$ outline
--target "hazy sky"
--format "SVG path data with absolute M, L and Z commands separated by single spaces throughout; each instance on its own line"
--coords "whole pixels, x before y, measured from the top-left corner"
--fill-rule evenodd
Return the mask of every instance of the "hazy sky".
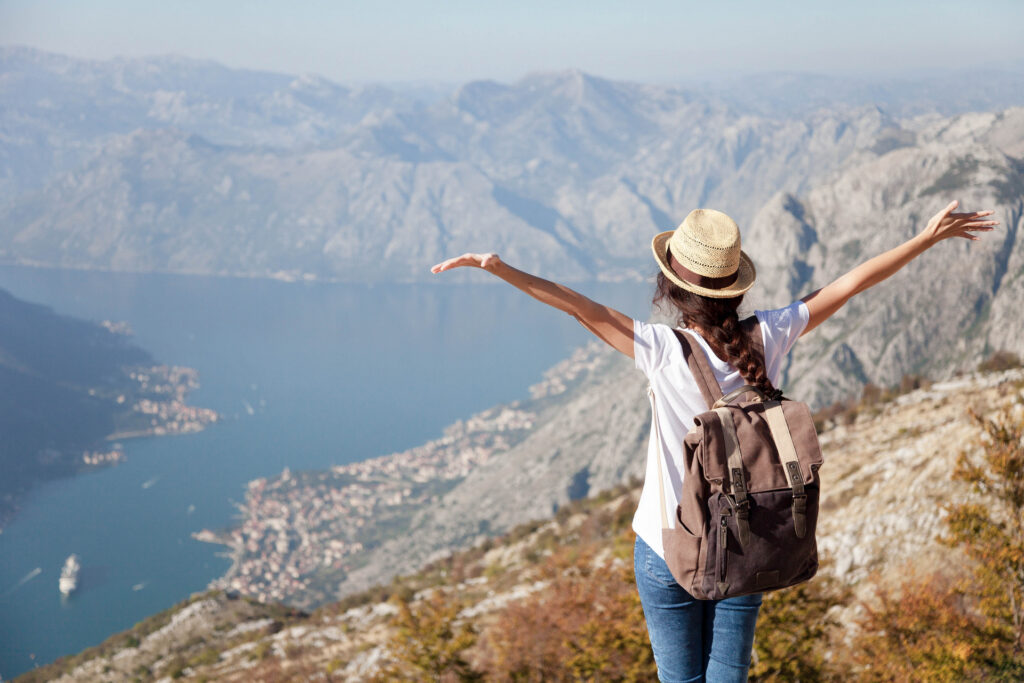
M 500 2 L 378 0 L 374 2 L 306 0 L 281 1 L 171 0 L 0 0 L 0 44 L 28 45 L 91 59 L 173 53 L 240 66 L 291 73 L 313 72 L 340 81 L 462 81 L 478 78 L 513 80 L 531 71 L 577 68 L 607 77 L 659 82 L 771 70 L 791 70 L 861 74 L 965 66 L 1024 65 L 1024 0 L 793 1 L 615 2 L 600 0 L 508 0 Z

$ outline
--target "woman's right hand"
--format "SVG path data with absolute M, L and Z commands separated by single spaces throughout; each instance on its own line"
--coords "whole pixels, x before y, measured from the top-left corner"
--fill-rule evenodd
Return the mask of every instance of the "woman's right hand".
M 475 267 L 490 270 L 501 262 L 499 256 L 494 253 L 479 254 L 471 253 L 466 253 L 460 256 L 448 259 L 431 267 L 431 272 L 435 274 L 457 267 Z

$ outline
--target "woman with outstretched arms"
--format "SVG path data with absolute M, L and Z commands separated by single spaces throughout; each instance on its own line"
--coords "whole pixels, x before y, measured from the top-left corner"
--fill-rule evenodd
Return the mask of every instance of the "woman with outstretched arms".
M 661 439 L 650 438 L 645 481 L 632 526 L 637 535 L 633 568 L 661 681 L 746 681 L 761 594 L 754 594 L 714 601 L 696 601 L 674 579 L 665 562 L 661 538 L 662 503 L 657 490 L 658 468 L 666 462 L 672 491 L 678 491 L 683 474 L 682 442 L 696 415 L 707 409 L 671 326 L 634 320 L 569 288 L 511 267 L 494 254 L 467 253 L 432 266 L 433 274 L 464 266 L 483 269 L 548 305 L 575 317 L 585 328 L 618 351 L 630 357 L 645 374 L 659 403 Z M 763 340 L 763 355 L 755 352 L 748 336 L 742 332 L 737 312 L 744 295 L 754 284 L 756 268 L 740 247 L 740 231 L 734 222 L 720 211 L 696 209 L 674 230 L 655 235 L 651 246 L 660 269 L 654 301 L 673 309 L 678 328 L 694 332 L 724 394 L 750 383 L 773 397 L 784 359 L 798 339 L 833 315 L 852 297 L 887 279 L 923 252 L 950 238 L 975 239 L 998 224 L 988 211 L 954 213 L 959 204 L 955 200 L 934 216 L 914 238 L 861 264 L 824 287 L 781 309 L 754 312 Z M 677 501 L 670 494 L 665 501 L 668 517 L 674 516 Z

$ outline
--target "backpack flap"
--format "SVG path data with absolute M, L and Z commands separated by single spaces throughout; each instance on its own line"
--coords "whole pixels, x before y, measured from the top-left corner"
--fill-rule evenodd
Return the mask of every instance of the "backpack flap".
M 753 401 L 730 405 L 695 416 L 695 426 L 685 440 L 693 446 L 702 468 L 704 478 L 715 487 L 727 492 L 731 490 L 728 456 L 728 426 L 723 423 L 726 413 L 731 420 L 742 461 L 746 490 L 752 493 L 790 487 L 790 481 L 765 414 L 766 407 L 775 404 Z M 817 472 L 823 461 L 809 407 L 805 403 L 783 399 L 781 405 L 786 427 L 794 444 L 803 483 L 808 485 L 818 482 Z

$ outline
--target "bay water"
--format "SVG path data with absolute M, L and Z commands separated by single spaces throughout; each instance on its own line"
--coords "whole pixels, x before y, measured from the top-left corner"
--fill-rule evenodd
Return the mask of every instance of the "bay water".
M 321 469 L 407 449 L 440 435 L 445 425 L 498 403 L 524 398 L 543 371 L 592 338 L 574 320 L 502 284 L 352 285 L 155 274 L 140 275 L 0 266 L 0 287 L 20 298 L 50 306 L 58 313 L 94 320 L 126 321 L 134 328 L 134 342 L 151 353 L 155 362 L 196 367 L 202 386 L 190 395 L 189 403 L 218 410 L 225 419 L 198 434 L 127 440 L 125 463 L 38 487 L 0 537 L 0 675 L 4 680 L 63 655 L 78 652 L 190 596 L 229 567 L 222 548 L 192 540 L 192 531 L 229 527 L 248 480 L 291 470 Z M 632 316 L 647 319 L 651 284 L 581 284 L 579 290 Z M 73 552 L 82 559 L 79 589 L 67 599 L 60 596 L 56 584 L 63 562 Z

